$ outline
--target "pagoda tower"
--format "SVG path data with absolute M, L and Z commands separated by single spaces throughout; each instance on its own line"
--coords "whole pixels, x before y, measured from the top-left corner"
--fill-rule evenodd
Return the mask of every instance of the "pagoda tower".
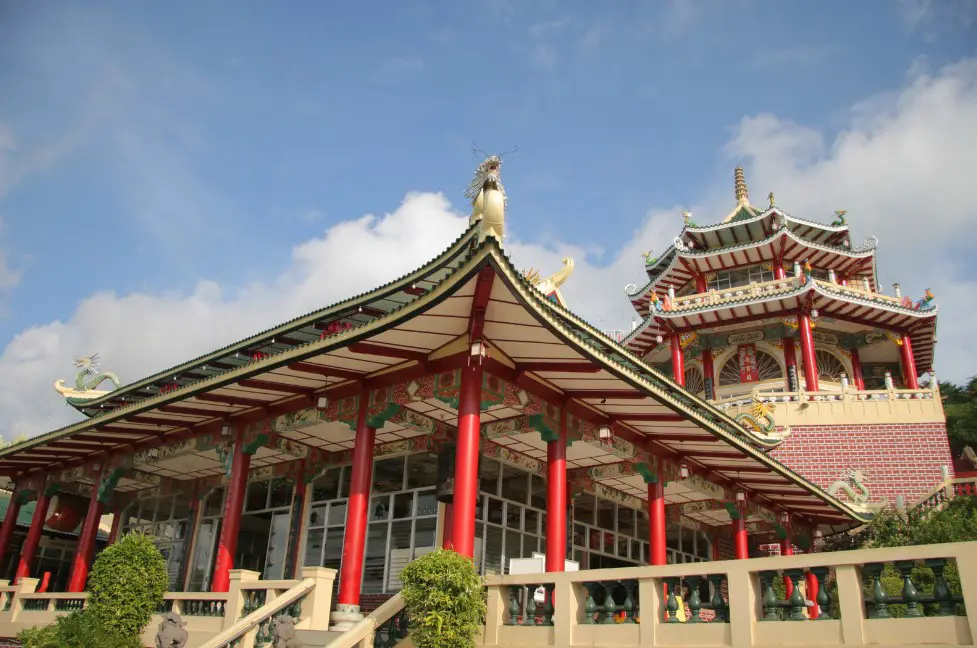
M 699 224 L 685 211 L 683 228 L 661 255 L 645 254 L 646 285 L 627 287 L 628 296 L 640 316 L 624 344 L 689 390 L 737 419 L 749 440 L 826 490 L 867 508 L 911 503 L 944 481 L 952 465 L 944 413 L 932 369 L 938 309 L 929 290 L 919 299 L 902 295 L 898 283 L 891 294 L 883 294 L 878 282 L 875 237 L 853 243 L 844 210 L 837 210 L 833 221 L 826 224 L 791 215 L 776 204 L 773 192 L 763 208 L 751 204 L 742 168 L 734 172 L 735 206 L 715 224 Z

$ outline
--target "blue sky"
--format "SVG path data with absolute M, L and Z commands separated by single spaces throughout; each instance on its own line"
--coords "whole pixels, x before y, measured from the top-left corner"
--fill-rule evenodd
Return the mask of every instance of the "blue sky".
M 467 3 L 0 2 L 0 341 L 0 378 L 23 387 L 12 398 L 42 402 L 0 433 L 35 433 L 68 417 L 49 382 L 71 376 L 71 356 L 97 350 L 131 380 L 409 269 L 458 233 L 451 215 L 465 211 L 462 194 L 474 165 L 470 142 L 494 152 L 520 146 L 504 165 L 513 253 L 525 265 L 548 266 L 568 251 L 586 262 L 568 293 L 584 316 L 609 326 L 626 326 L 630 314 L 621 285 L 641 279 L 640 250 L 665 248 L 680 226 L 680 209 L 694 207 L 698 222 L 718 221 L 731 207 L 732 166 L 744 164 L 756 204 L 773 188 L 788 211 L 823 221 L 838 207 L 882 241 L 884 273 L 918 293 L 929 286 L 939 295 L 969 295 L 974 207 L 974 134 L 977 2 L 961 0 L 777 2 L 523 2 L 496 0 Z M 964 379 L 977 355 L 971 344 L 945 377 Z M 897 168 L 902 157 L 927 184 L 900 181 Z M 921 239 L 915 228 L 938 229 Z

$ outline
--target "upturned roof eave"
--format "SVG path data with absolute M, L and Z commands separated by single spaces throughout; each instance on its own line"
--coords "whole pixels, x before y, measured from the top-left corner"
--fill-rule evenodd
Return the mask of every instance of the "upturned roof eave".
M 776 242 L 780 238 L 786 237 L 809 249 L 841 255 L 850 259 L 871 259 L 873 277 L 877 272 L 876 245 L 867 241 L 867 246 L 853 249 L 809 241 L 796 235 L 786 227 L 781 227 L 769 236 L 758 240 L 740 244 L 700 251 L 694 249 L 681 251 L 671 247 L 660 257 L 661 263 L 669 253 L 668 264 L 657 275 L 641 288 L 633 292 L 628 291 L 628 297 L 632 304 L 645 300 L 652 290 L 658 290 L 661 284 L 679 264 L 682 259 L 710 259 L 726 254 L 753 249 Z M 637 306 L 638 314 L 645 315 Z M 657 267 L 657 263 L 649 268 Z
M 690 394 L 573 313 L 546 299 L 519 274 L 504 256 L 493 238 L 488 238 L 471 251 L 462 265 L 425 296 L 404 306 L 401 310 L 381 317 L 378 321 L 324 340 L 309 343 L 302 348 L 291 349 L 221 375 L 202 380 L 200 384 L 150 398 L 145 401 L 36 437 L 28 442 L 0 450 L 1 457 L 110 422 L 181 400 L 200 392 L 218 388 L 301 359 L 344 347 L 401 323 L 435 304 L 470 279 L 487 262 L 491 263 L 519 297 L 565 343 L 618 378 L 677 413 L 681 413 L 702 428 L 785 479 L 795 483 L 842 514 L 856 520 L 863 519 L 864 515 L 852 509 L 738 437 L 736 422 L 707 403 Z M 580 337 L 585 335 L 607 351 L 599 352 Z M 613 353 L 630 367 L 608 357 L 606 353 Z
M 277 336 L 284 336 L 297 329 L 343 313 L 374 300 L 385 294 L 398 291 L 424 275 L 434 271 L 457 256 L 477 235 L 477 225 L 470 227 L 463 233 L 442 253 L 427 263 L 413 271 L 367 292 L 356 295 L 321 309 L 312 312 L 211 352 L 123 386 L 100 397 L 80 402 L 74 399 L 67 400 L 71 406 L 90 417 L 96 415 L 85 411 L 93 409 L 164 380 L 170 376 L 193 372 L 208 364 L 249 348 L 266 344 Z
M 504 257 L 493 255 L 497 265 L 512 287 L 521 286 L 521 296 L 535 303 L 537 313 L 544 316 L 565 341 L 576 346 L 575 350 L 601 365 L 604 369 L 676 411 L 688 415 L 702 427 L 735 448 L 769 467 L 783 477 L 801 485 L 830 505 L 856 520 L 868 521 L 870 516 L 854 509 L 751 445 L 736 434 L 732 434 L 718 426 L 720 422 L 731 429 L 739 430 L 740 426 L 729 416 L 706 401 L 689 392 L 636 356 L 629 350 L 615 342 L 568 310 L 550 302 L 533 293 L 518 277 L 518 273 Z M 568 320 L 572 320 L 574 324 L 586 329 L 589 336 L 600 339 L 601 343 L 618 353 L 628 362 L 638 367 L 645 373 L 668 385 L 668 389 L 650 384 L 646 377 L 593 350 L 590 346 L 552 320 L 552 314 Z M 679 403 L 679 397 L 689 404 Z

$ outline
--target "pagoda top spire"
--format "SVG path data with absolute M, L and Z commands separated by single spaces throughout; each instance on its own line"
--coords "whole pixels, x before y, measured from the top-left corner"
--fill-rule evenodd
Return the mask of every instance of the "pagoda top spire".
M 736 200 L 739 205 L 749 205 L 749 200 L 748 191 L 743 170 L 742 167 L 736 166 L 734 173 L 734 187 Z
M 747 186 L 743 167 L 737 166 L 734 171 L 734 192 L 737 203 L 730 214 L 723 221 L 724 223 L 745 218 L 751 218 L 759 214 L 760 210 L 756 209 L 750 204 Z

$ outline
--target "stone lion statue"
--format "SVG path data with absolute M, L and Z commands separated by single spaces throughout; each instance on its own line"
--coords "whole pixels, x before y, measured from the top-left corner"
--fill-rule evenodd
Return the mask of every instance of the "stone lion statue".
M 270 624 L 270 630 L 272 638 L 272 648 L 302 648 L 300 641 L 297 636 L 295 627 L 296 619 L 287 615 L 282 615 L 273 618 Z
M 178 613 L 170 612 L 164 615 L 158 629 L 155 639 L 155 644 L 156 648 L 185 648 L 188 640 L 188 632 L 184 627 L 186 624 Z

